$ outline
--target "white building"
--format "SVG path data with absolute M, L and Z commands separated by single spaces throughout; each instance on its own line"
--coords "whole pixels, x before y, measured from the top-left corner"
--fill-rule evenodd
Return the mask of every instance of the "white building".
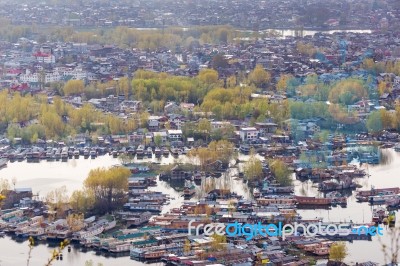
M 245 128 L 241 128 L 239 134 L 242 141 L 246 141 L 256 139 L 258 138 L 258 134 L 259 134 L 258 130 L 254 127 L 247 127 Z
M 28 69 L 25 74 L 21 74 L 19 77 L 20 82 L 27 83 L 37 83 L 41 82 L 41 73 L 31 73 Z M 59 72 L 46 72 L 48 73 L 43 73 L 44 77 L 44 82 L 47 83 L 59 81 L 61 80 L 61 76 Z
M 168 137 L 170 141 L 174 141 L 181 140 L 182 138 L 182 130 L 168 130 Z
M 55 57 L 55 56 L 51 54 L 38 53 L 34 55 L 36 59 L 36 61 L 40 63 L 53 64 L 56 62 Z
M 220 129 L 225 128 L 231 125 L 231 123 L 227 121 L 212 121 L 211 124 L 211 128 L 214 129 Z
M 63 75 L 63 76 L 67 77 L 68 76 L 73 78 L 71 79 L 79 80 L 83 80 L 87 78 L 87 72 L 85 71 L 80 67 L 77 67 L 73 69 L 68 69 L 64 70 Z

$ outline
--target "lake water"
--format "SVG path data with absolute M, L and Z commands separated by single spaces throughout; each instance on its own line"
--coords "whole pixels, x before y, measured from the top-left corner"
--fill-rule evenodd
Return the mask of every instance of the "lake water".
M 334 34 L 335 33 L 358 33 L 369 34 L 373 31 L 369 30 L 330 30 L 326 31 L 308 30 L 303 30 L 303 36 L 311 35 L 312 36 L 316 34 L 317 33 Z M 283 30 L 275 29 L 277 30 L 265 30 L 268 31 L 275 31 L 279 33 L 282 37 L 292 37 L 296 36 L 296 31 L 294 30 L 285 29 Z
M 356 33 L 369 34 L 373 32 L 370 30 L 359 30 L 355 29 L 353 30 L 303 30 L 302 32 L 303 36 L 311 35 L 312 36 L 318 33 L 332 34 L 337 33 Z M 295 37 L 297 32 L 299 32 L 293 29 L 264 29 L 266 30 L 261 30 L 260 33 L 275 33 L 272 35 L 278 35 L 281 37 Z M 237 31 L 250 34 L 254 33 L 254 31 L 250 30 L 239 30 Z
M 363 186 L 362 190 L 370 189 L 372 185 L 376 188 L 384 188 L 400 186 L 400 154 L 391 149 L 382 151 L 388 159 L 386 163 L 374 166 L 368 165 L 361 166 L 371 175 L 368 177 L 356 179 L 359 184 Z M 348 222 L 351 220 L 355 223 L 370 223 L 372 219 L 372 208 L 367 202 L 363 203 L 356 203 L 355 190 L 349 198 L 347 208 L 337 207 L 327 210 L 300 210 L 298 211 L 303 218 L 310 219 L 318 217 L 322 217 L 324 221 L 339 222 Z M 345 261 L 350 263 L 361 262 L 370 260 L 381 264 L 385 262 L 385 258 L 382 252 L 382 243 L 390 246 L 391 240 L 391 235 L 385 228 L 384 235 L 380 240 L 376 236 L 370 241 L 356 241 L 347 244 L 349 254 Z M 317 196 L 323 196 L 318 192 L 316 187 L 310 181 L 302 183 L 296 180 L 295 183 L 295 189 L 296 195 Z M 396 226 L 398 226 L 400 218 L 399 212 L 396 212 Z
M 121 163 L 118 159 L 107 156 L 102 156 L 95 159 L 73 159 L 66 162 L 47 162 L 33 163 L 21 162 L 9 163 L 7 167 L 0 170 L 0 178 L 6 178 L 10 180 L 14 177 L 18 178 L 16 187 L 32 187 L 34 193 L 38 193 L 41 198 L 49 191 L 60 186 L 66 185 L 69 193 L 82 187 L 82 183 L 91 169 L 98 167 L 108 167 Z M 304 218 L 312 218 L 321 217 L 326 221 L 339 222 L 352 221 L 356 223 L 370 223 L 372 216 L 372 208 L 366 203 L 357 203 L 354 191 L 349 198 L 347 208 L 336 207 L 329 210 L 299 210 L 300 215 Z M 372 185 L 378 188 L 400 186 L 400 154 L 390 150 L 383 150 L 388 160 L 383 164 L 375 166 L 363 166 L 371 176 L 356 180 L 365 189 L 370 189 Z M 381 264 L 385 261 L 381 249 L 382 243 L 390 244 L 390 235 L 385 231 L 384 237 L 380 240 L 376 237 L 369 241 L 356 241 L 347 244 L 349 251 L 346 262 L 358 262 L 371 260 Z M 95 251 L 83 252 L 73 249 L 71 253 L 64 251 L 64 261 L 57 261 L 52 265 L 84 265 L 86 260 L 92 260 L 96 263 L 103 263 L 103 265 L 119 265 L 123 264 L 138 265 L 145 265 L 142 263 L 133 261 L 128 257 L 115 258 L 96 255 Z M 7 238 L 0 238 L 0 266 L 17 265 L 26 265 L 26 260 L 28 256 L 28 242 L 18 243 Z M 247 198 L 251 197 L 248 189 L 241 179 L 231 177 L 237 175 L 236 169 L 230 169 L 230 174 L 217 180 L 217 186 L 227 185 L 239 194 Z M 178 192 L 166 182 L 158 181 L 157 186 L 149 189 L 170 194 L 171 202 L 162 212 L 167 212 L 171 208 L 179 207 L 183 201 L 182 192 Z M 34 248 L 30 265 L 43 265 L 54 248 L 43 244 Z M 321 196 L 314 185 L 310 182 L 302 182 L 295 180 L 295 195 Z M 184 155 L 178 158 L 170 157 L 158 159 L 154 158 L 141 160 L 137 162 L 154 162 L 162 164 L 169 164 L 175 162 L 183 162 L 188 160 Z M 397 222 L 400 218 L 397 214 Z M 246 156 L 239 159 L 246 159 Z

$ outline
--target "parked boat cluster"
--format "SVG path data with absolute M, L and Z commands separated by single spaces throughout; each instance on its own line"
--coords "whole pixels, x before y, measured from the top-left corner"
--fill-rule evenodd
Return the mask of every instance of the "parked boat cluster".
M 32 216 L 31 214 L 20 209 L 9 209 L 0 211 L 0 229 L 2 232 L 10 234 L 18 238 L 25 238 L 32 237 L 38 240 L 49 241 L 62 241 L 66 239 L 70 239 L 80 241 L 89 237 L 97 235 L 112 229 L 116 226 L 116 220 L 113 218 L 101 218 L 97 219 L 94 216 L 86 219 L 78 224 L 74 224 L 65 219 L 59 219 L 52 221 L 50 217 L 46 217 L 43 215 Z
M 86 159 L 90 158 L 94 159 L 99 156 L 108 155 L 117 158 L 123 155 L 133 158 L 136 157 L 136 159 L 169 157 L 171 155 L 176 157 L 180 155 L 186 155 L 191 149 L 186 147 L 181 148 L 171 147 L 157 147 L 141 145 L 120 147 L 111 145 L 87 146 L 85 142 L 72 146 L 68 146 L 63 142 L 50 145 L 44 144 L 40 146 L 26 147 L 20 147 L 14 148 L 10 146 L 4 147 L 0 150 L 0 169 L 6 166 L 8 162 L 20 162 L 25 161 L 29 162 L 50 161 L 67 161 L 71 159 L 78 159 L 82 157 Z

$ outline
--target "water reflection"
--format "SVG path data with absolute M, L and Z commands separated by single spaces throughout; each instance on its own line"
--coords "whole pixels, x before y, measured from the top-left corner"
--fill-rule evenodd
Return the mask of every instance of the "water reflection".
M 389 165 L 393 162 L 394 156 L 393 151 L 389 149 L 382 149 L 378 152 L 380 152 L 380 164 L 383 165 Z

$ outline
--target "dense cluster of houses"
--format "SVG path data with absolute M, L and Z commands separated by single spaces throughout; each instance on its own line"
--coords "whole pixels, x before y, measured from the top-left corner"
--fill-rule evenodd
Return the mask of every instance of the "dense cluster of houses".
M 133 1 L 129 2 L 123 1 L 104 2 L 96 1 L 73 1 L 60 5 L 47 1 L 35 3 L 27 2 L 13 3 L 5 2 L 0 7 L 2 15 L 8 17 L 14 24 L 61 25 L 91 27 L 133 26 L 138 27 L 162 27 L 166 25 L 178 25 L 182 26 L 195 25 L 221 25 L 228 24 L 243 28 L 281 28 L 296 27 L 301 24 L 307 27 L 319 27 L 334 28 L 338 27 L 365 28 L 386 27 L 390 24 L 399 21 L 399 14 L 396 8 L 396 1 L 377 1 L 323 2 L 312 0 L 295 1 L 291 0 L 281 1 L 277 0 L 271 1 L 245 1 L 241 0 L 229 1 L 183 1 L 166 2 L 155 0 L 151 1 Z M 308 18 L 313 15 L 313 19 Z
M 314 36 L 261 39 L 247 45 L 228 44 L 212 45 L 204 44 L 191 51 L 182 48 L 175 52 L 162 49 L 152 52 L 141 51 L 137 49 L 126 50 L 113 46 L 90 45 L 85 43 L 53 43 L 39 44 L 35 41 L 22 38 L 15 43 L 1 42 L 0 46 L 3 51 L 1 61 L 2 69 L 1 82 L 2 86 L 19 90 L 24 90 L 42 85 L 60 81 L 64 82 L 71 79 L 83 80 L 87 83 L 98 81 L 103 82 L 130 75 L 138 69 L 188 76 L 195 75 L 200 69 L 212 66 L 212 58 L 216 53 L 223 54 L 232 63 L 219 70 L 221 77 L 234 75 L 241 71 L 251 71 L 257 63 L 270 71 L 273 77 L 277 79 L 281 74 L 291 74 L 297 77 L 302 77 L 314 73 L 319 74 L 324 82 L 329 82 L 346 77 L 349 72 L 358 70 L 360 65 L 365 58 L 370 57 L 380 61 L 393 60 L 400 55 L 399 36 L 395 33 L 386 33 L 360 34 L 354 33 L 316 34 Z M 309 44 L 321 51 L 314 56 L 300 53 L 298 47 L 299 42 Z M 400 78 L 391 77 L 397 87 Z M 193 106 L 183 106 L 190 110 Z

